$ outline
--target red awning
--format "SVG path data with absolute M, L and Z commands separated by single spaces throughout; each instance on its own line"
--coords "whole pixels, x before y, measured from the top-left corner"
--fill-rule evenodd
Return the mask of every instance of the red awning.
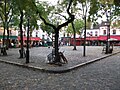
M 86 40 L 98 40 L 100 38 L 96 37 L 86 37 Z M 84 40 L 84 38 L 76 38 L 76 40 Z M 73 41 L 73 38 L 72 39 Z
M 98 40 L 104 41 L 107 40 L 107 36 L 99 36 Z M 110 38 L 113 38 L 117 40 L 115 41 L 120 41 L 120 35 L 116 36 L 112 36 L 111 34 Z
M 107 40 L 107 36 L 102 36 L 94 37 L 90 36 L 92 37 L 86 37 L 86 40 L 90 41 L 88 40 L 92 41 L 97 40 L 102 41 L 106 41 Z M 113 35 L 115 36 L 111 35 L 110 34 L 110 39 L 114 39 L 114 41 L 120 41 L 120 35 Z M 81 41 L 85 40 L 83 39 L 85 38 L 76 38 L 76 40 Z M 70 39 L 73 40 L 73 38 Z
M 106 41 L 107 40 L 107 36 L 99 36 L 99 39 L 97 40 Z
M 29 40 L 34 41 L 41 41 L 41 38 L 37 37 L 30 37 Z M 27 40 L 27 37 L 23 37 L 23 41 Z M 20 36 L 19 35 L 17 39 L 20 40 Z
M 86 40 L 92 40 L 90 41 L 94 40 L 98 40 L 98 37 L 87 37 Z

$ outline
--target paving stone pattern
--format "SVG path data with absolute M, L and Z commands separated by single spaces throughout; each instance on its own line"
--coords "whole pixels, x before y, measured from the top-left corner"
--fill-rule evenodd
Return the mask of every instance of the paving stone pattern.
M 34 71 L 30 69 L 26 68 L 23 68 L 16 66 L 3 63 L 0 63 L 0 90 L 120 90 L 120 54 L 116 54 L 116 55 L 106 58 L 102 60 L 78 69 L 74 70 L 70 72 L 59 74 L 43 73 L 39 71 Z
M 65 55 L 68 61 L 68 64 L 64 64 L 62 67 L 58 66 L 50 65 L 45 63 L 47 55 L 52 52 L 52 46 L 51 48 L 43 47 L 36 47 L 30 48 L 30 63 L 27 65 L 30 65 L 43 68 L 46 69 L 55 70 L 59 70 L 71 67 L 79 64 L 93 59 L 98 58 L 102 56 L 103 56 L 107 55 L 103 53 L 102 52 L 103 47 L 101 46 L 86 46 L 86 55 L 87 56 L 83 57 L 83 46 L 78 46 L 76 52 L 74 49 L 73 51 L 73 46 L 62 46 L 64 47 L 60 47 L 60 51 L 63 52 L 64 50 L 64 55 Z M 7 50 L 8 56 L 0 56 L 0 59 L 9 61 L 16 62 L 24 64 L 26 60 L 26 58 L 22 59 L 19 59 L 19 55 L 20 56 L 18 51 L 19 51 L 20 48 L 11 48 L 13 49 L 9 49 L 8 52 Z M 120 48 L 118 47 L 114 47 L 113 53 L 114 52 L 120 51 Z

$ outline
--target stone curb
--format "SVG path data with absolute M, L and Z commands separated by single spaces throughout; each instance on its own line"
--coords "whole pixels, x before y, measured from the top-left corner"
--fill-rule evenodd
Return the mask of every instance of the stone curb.
M 8 61 L 0 59 L 0 63 L 1 62 L 13 65 L 19 66 L 25 68 L 31 69 L 34 70 L 38 70 L 43 72 L 52 73 L 64 73 L 69 72 L 80 67 L 90 64 L 103 59 L 116 54 L 120 53 L 120 51 L 114 53 L 107 55 L 106 55 L 102 57 L 91 60 L 77 65 L 70 67 L 66 69 L 56 70 L 51 70 L 43 68 L 30 65 L 26 64 L 17 63 L 17 62 Z

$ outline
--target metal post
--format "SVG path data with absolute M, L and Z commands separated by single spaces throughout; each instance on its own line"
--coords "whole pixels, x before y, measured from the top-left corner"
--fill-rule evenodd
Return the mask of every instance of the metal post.
M 108 24 L 107 28 L 108 26 L 107 31 L 107 46 L 106 51 L 107 49 L 106 54 L 110 53 L 109 52 L 110 46 L 109 38 L 110 40 L 110 26 Z
M 110 23 L 108 19 L 108 12 L 106 11 L 107 23 L 106 22 L 107 28 L 107 36 L 106 49 L 106 54 L 108 54 L 110 49 L 110 41 L 109 43 L 110 35 Z
M 108 54 L 108 28 L 107 31 L 107 35 L 106 46 L 106 50 L 105 54 Z
M 84 35 L 84 45 L 83 56 L 86 56 L 86 14 L 84 17 L 85 26 L 83 27 L 85 28 Z
M 28 18 L 28 24 L 27 37 L 27 41 L 26 54 L 26 63 L 29 63 L 29 16 Z

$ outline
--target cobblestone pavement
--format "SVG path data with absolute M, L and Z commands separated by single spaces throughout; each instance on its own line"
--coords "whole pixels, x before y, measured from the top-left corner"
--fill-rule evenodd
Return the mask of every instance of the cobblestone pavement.
M 68 61 L 68 64 L 64 64 L 62 67 L 58 66 L 50 65 L 45 63 L 46 58 L 48 54 L 52 52 L 52 48 L 42 47 L 35 47 L 30 49 L 30 63 L 26 65 L 29 65 L 39 67 L 44 69 L 55 70 L 60 70 L 64 69 L 80 64 L 93 59 L 98 58 L 102 56 L 104 56 L 107 54 L 103 54 L 102 51 L 103 47 L 101 46 L 87 46 L 86 49 L 86 57 L 83 57 L 83 46 L 78 46 L 76 51 L 73 51 L 73 46 L 62 46 L 64 47 L 60 47 L 60 51 L 64 51 L 64 55 L 65 55 Z M 9 49 L 8 52 L 7 50 L 8 56 L 0 56 L 0 59 L 9 61 L 16 62 L 20 63 L 25 64 L 26 58 L 22 59 L 18 59 L 19 57 L 19 52 L 18 54 L 19 48 L 12 48 L 14 49 Z M 113 53 L 114 52 L 120 51 L 120 47 L 114 47 Z
M 78 69 L 74 70 L 70 72 L 59 74 L 43 73 L 37 70 L 33 71 L 33 70 L 27 68 L 23 68 L 16 66 L 8 64 L 2 63 L 0 63 L 0 90 L 120 90 L 120 53 L 113 56 L 106 58 L 102 60 Z

